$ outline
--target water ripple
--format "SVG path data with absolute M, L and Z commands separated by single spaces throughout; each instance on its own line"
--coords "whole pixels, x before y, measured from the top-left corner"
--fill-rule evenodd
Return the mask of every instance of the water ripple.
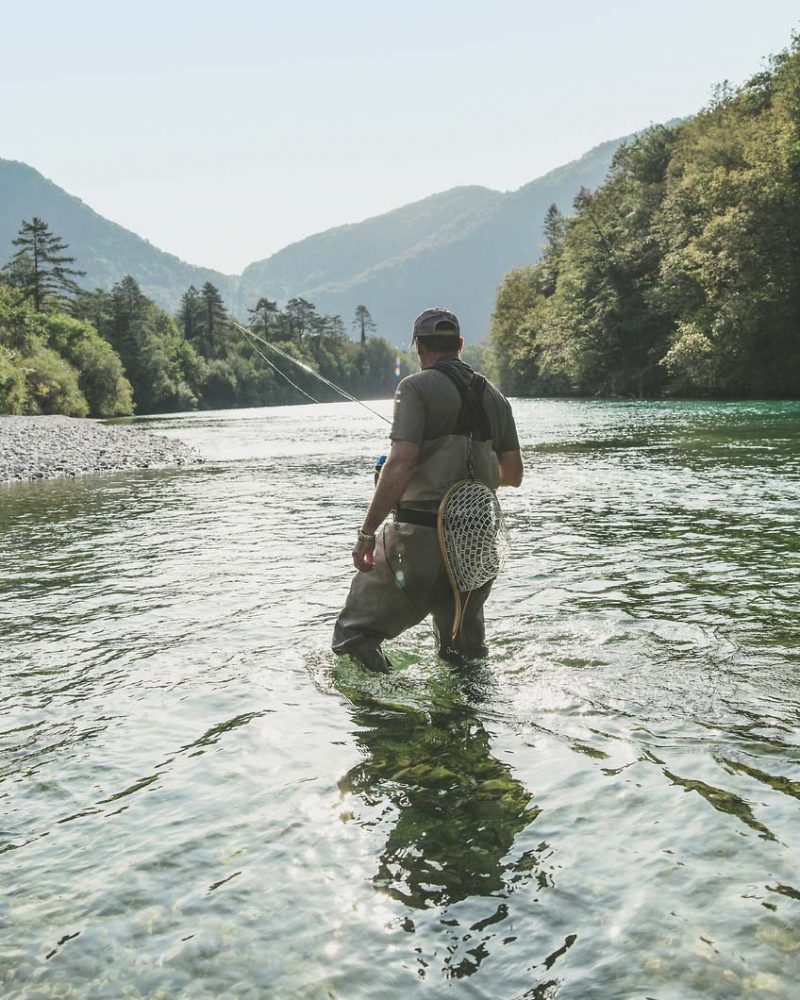
M 386 446 L 379 422 L 347 405 L 197 414 L 148 420 L 153 428 L 195 444 L 209 459 L 204 467 L 17 485 L 0 489 L 3 560 L 0 624 L 0 852 L 2 856 L 0 990 L 7 997 L 371 997 L 427 995 L 514 1000 L 628 1000 L 631 996 L 793 999 L 800 970 L 798 663 L 800 408 L 797 404 L 517 402 L 528 473 L 523 489 L 503 496 L 515 547 L 488 608 L 492 657 L 464 672 L 440 663 L 424 623 L 392 644 L 395 675 L 375 678 L 329 655 L 329 631 L 350 579 L 349 547 L 370 491 L 373 460 Z

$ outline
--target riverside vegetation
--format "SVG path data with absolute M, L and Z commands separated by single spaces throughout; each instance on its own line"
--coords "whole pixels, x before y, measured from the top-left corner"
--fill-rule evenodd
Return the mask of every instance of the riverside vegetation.
M 692 119 L 673 128 L 654 127 L 617 151 L 607 181 L 593 192 L 582 190 L 574 202 L 575 215 L 567 219 L 552 207 L 545 220 L 546 247 L 538 264 L 510 271 L 500 287 L 490 335 L 503 386 L 510 393 L 530 395 L 596 395 L 797 398 L 800 394 L 800 35 L 788 49 L 769 61 L 766 69 L 738 88 L 723 84 L 708 107 Z
M 655 126 L 617 149 L 607 180 L 593 192 L 581 188 L 569 218 L 552 205 L 545 218 L 546 245 L 539 263 L 509 271 L 499 288 L 488 348 L 473 348 L 466 359 L 489 372 L 509 395 L 796 398 L 800 391 L 800 39 L 796 36 L 791 45 L 742 87 L 720 86 L 708 108 L 676 127 Z M 250 340 L 232 322 L 219 289 L 211 281 L 185 291 L 175 317 L 146 297 L 133 277 L 124 277 L 109 290 L 80 290 L 66 246 L 37 218 L 24 222 L 15 243 L 19 248 L 0 273 L 0 412 L 106 416 L 298 402 L 302 397 L 265 364 Z M 357 396 L 390 396 L 394 389 L 396 348 L 376 335 L 368 308 L 359 305 L 352 323 L 361 339 L 352 341 L 340 316 L 321 315 L 310 301 L 295 296 L 283 307 L 262 296 L 249 311 L 251 329 Z M 317 398 L 330 399 L 305 372 L 290 376 Z M 410 371 L 413 358 L 403 357 L 400 374 Z
M 171 316 L 144 295 L 136 281 L 128 275 L 109 290 L 81 290 L 73 279 L 81 274 L 63 242 L 39 218 L 24 222 L 15 243 L 19 248 L 3 269 L 0 284 L 0 409 L 1 413 L 108 417 L 131 414 L 277 404 L 301 401 L 300 394 L 264 363 L 252 341 L 232 321 L 219 290 L 211 283 L 185 291 L 177 316 Z M 373 334 L 375 325 L 366 306 L 358 306 L 353 322 L 360 341 L 352 341 L 340 316 L 320 315 L 311 301 L 293 297 L 283 310 L 263 296 L 250 311 L 250 330 L 355 394 L 374 397 L 391 395 L 395 387 L 396 348 Z M 331 398 L 313 377 L 301 371 L 291 371 L 291 379 L 319 399 Z M 400 358 L 401 375 L 410 371 L 408 359 Z

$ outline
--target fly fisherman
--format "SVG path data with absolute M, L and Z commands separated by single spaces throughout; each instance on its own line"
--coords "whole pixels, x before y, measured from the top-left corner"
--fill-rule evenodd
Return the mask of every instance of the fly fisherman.
M 344 607 L 335 625 L 332 648 L 336 654 L 348 654 L 374 672 L 389 672 L 390 666 L 380 645 L 432 614 L 441 657 L 457 664 L 486 654 L 483 608 L 493 580 L 471 593 L 457 638 L 452 638 L 456 603 L 439 549 L 437 518 L 438 503 L 451 485 L 468 477 L 470 460 L 475 478 L 494 490 L 500 485 L 520 486 L 523 466 L 513 414 L 506 398 L 493 386 L 458 358 L 463 348 L 458 319 L 453 313 L 437 307 L 422 312 L 414 322 L 412 340 L 419 357 L 421 372 L 404 378 L 397 388 L 391 434 L 392 445 L 351 555 L 357 572 Z M 380 528 L 391 511 L 394 519 Z

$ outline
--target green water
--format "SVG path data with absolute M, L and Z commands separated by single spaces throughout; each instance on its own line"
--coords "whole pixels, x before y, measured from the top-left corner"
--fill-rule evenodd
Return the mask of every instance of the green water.
M 0 776 L 0 994 L 4 997 L 378 998 L 423 996 L 504 1000 L 581 1000 L 796 997 L 800 975 L 799 562 L 800 404 L 520 402 L 515 406 L 528 469 L 523 489 L 503 494 L 515 549 L 487 608 L 492 656 L 461 672 L 438 662 L 425 625 L 391 645 L 399 670 L 389 678 L 367 676 L 328 653 L 329 633 L 350 580 L 349 548 L 370 492 L 372 460 L 386 445 L 381 422 L 347 405 L 197 414 L 142 422 L 196 445 L 209 459 L 201 468 L 0 487 Z

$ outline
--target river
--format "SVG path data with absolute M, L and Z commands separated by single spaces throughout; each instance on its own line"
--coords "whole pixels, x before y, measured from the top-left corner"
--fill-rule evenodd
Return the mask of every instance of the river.
M 0 796 L 0 996 L 11 998 L 273 998 L 291 1000 L 443 997 L 497 1000 L 687 1000 L 691 998 L 796 998 L 800 976 L 800 667 L 798 497 L 800 482 L 800 404 L 524 401 L 514 404 L 528 471 L 522 489 L 502 491 L 514 552 L 487 605 L 491 657 L 465 671 L 438 662 L 426 623 L 390 645 L 395 674 L 370 676 L 327 651 L 331 628 L 350 579 L 349 549 L 371 491 L 373 458 L 385 448 L 385 424 L 349 404 L 203 413 L 142 420 L 143 425 L 194 444 L 208 459 L 202 468 L 112 475 L 0 487 Z

